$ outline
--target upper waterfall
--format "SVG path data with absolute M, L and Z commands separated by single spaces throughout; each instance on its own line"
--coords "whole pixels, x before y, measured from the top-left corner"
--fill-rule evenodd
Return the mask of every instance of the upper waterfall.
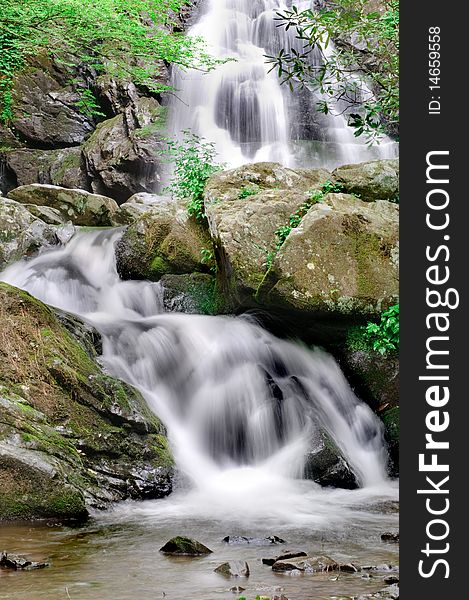
M 282 48 L 302 50 L 302 42 L 296 38 L 294 32 L 277 26 L 276 14 L 292 4 L 278 0 L 206 0 L 202 3 L 197 21 L 189 30 L 189 35 L 203 38 L 207 43 L 208 51 L 217 58 L 228 61 L 208 73 L 193 69 L 186 72 L 174 66 L 172 85 L 176 91 L 171 101 L 170 134 L 180 136 L 182 131 L 189 130 L 215 144 L 219 161 L 232 168 L 250 162 L 274 161 L 287 166 L 318 166 L 333 168 L 341 164 L 395 156 L 397 146 L 386 137 L 378 146 L 369 147 L 364 139 L 356 138 L 343 115 L 322 114 L 316 110 L 318 95 L 307 89 L 291 91 L 288 86 L 282 84 L 277 74 L 266 61 L 266 55 L 275 56 Z M 321 60 L 320 51 L 310 53 L 310 60 L 317 65 Z M 301 9 L 311 8 L 314 2 L 302 0 L 296 4 Z

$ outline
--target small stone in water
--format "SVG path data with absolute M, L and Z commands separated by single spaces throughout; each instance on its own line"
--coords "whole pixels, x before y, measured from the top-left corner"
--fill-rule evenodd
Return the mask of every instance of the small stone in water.
M 386 577 L 384 580 L 385 583 L 390 585 L 399 583 L 399 578 L 394 576 L 388 576 L 390 577 Z
M 49 563 L 43 562 L 34 562 L 27 559 L 26 557 L 12 554 L 8 554 L 7 552 L 2 552 L 0 555 L 0 567 L 8 568 L 16 570 L 28 570 L 39 569 L 44 568 L 49 566 Z
M 245 590 L 246 589 L 241 586 L 234 586 L 230 588 L 231 593 L 232 592 L 237 593 L 245 591 Z
M 250 569 L 247 562 L 239 561 L 234 561 L 230 562 L 226 562 L 218 566 L 214 571 L 226 577 L 249 577 L 250 573 Z
M 381 540 L 385 542 L 399 543 L 399 532 L 395 533 L 390 532 L 386 532 L 381 535 Z
M 184 536 L 176 536 L 167 542 L 159 551 L 166 554 L 174 555 L 197 556 L 212 553 L 212 551 L 204 545 L 197 541 Z
M 272 566 L 276 562 L 278 561 L 307 556 L 307 553 L 303 551 L 299 551 L 297 552 L 286 552 L 275 557 L 269 558 L 263 558 L 262 563 L 268 566 Z
M 275 535 L 264 538 L 258 538 L 243 536 L 226 536 L 222 541 L 226 543 L 235 545 L 248 544 L 259 545 L 282 544 L 287 542 L 279 537 Z

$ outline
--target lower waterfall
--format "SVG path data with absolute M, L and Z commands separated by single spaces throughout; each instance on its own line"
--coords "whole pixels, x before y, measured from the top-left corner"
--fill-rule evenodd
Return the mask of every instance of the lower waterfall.
M 356 397 L 334 359 L 322 350 L 311 350 L 296 343 L 278 339 L 263 329 L 250 317 L 216 317 L 164 312 L 162 288 L 159 283 L 120 280 L 116 270 L 114 246 L 122 234 L 120 230 L 79 232 L 65 247 L 44 252 L 35 258 L 11 265 L 1 276 L 1 280 L 26 290 L 46 303 L 78 315 L 91 324 L 101 333 L 103 342 L 102 362 L 108 371 L 138 388 L 152 409 L 166 425 L 177 467 L 184 482 L 176 497 L 190 499 L 191 511 L 214 516 L 241 509 L 246 514 L 269 510 L 269 498 L 277 498 L 272 510 L 294 513 L 295 502 L 300 513 L 330 512 L 333 502 L 330 492 L 301 479 L 307 455 L 323 430 L 332 439 L 353 471 L 362 489 L 355 492 L 358 496 L 369 488 L 392 496 L 391 485 L 386 477 L 386 456 L 380 421 L 367 406 Z M 305 489 L 317 495 L 323 494 L 326 503 L 321 510 L 309 501 Z M 336 500 L 351 492 L 336 490 Z

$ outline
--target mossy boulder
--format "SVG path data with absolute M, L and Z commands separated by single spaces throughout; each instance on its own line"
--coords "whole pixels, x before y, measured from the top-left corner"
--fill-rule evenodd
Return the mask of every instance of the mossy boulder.
M 9 264 L 32 254 L 43 248 L 52 247 L 60 242 L 59 228 L 53 226 L 34 215 L 22 204 L 0 196 L 0 272 Z
M 396 201 L 399 199 L 399 163 L 398 159 L 388 159 L 341 166 L 333 171 L 333 175 L 336 182 L 342 184 L 345 192 L 357 194 L 362 200 L 367 201 L 383 200 Z
M 210 237 L 206 229 L 194 219 L 189 217 L 184 204 L 168 201 L 154 206 L 130 225 L 116 246 L 116 256 L 118 272 L 125 279 L 145 279 L 157 281 L 164 275 L 169 273 L 178 274 L 185 274 L 195 272 L 209 272 L 209 267 L 204 260 L 203 251 L 212 247 Z
M 176 536 L 167 542 L 159 551 L 165 554 L 191 556 L 199 556 L 213 553 L 210 549 L 198 541 L 185 536 Z
M 131 498 L 159 498 L 171 491 L 172 460 L 163 426 L 151 412 L 138 392 L 121 382 L 106 375 L 96 361 L 93 343 L 82 346 L 63 325 L 51 310 L 25 292 L 3 283 L 0 287 L 0 487 L 0 519 L 59 518 L 85 518 L 89 507 L 104 508 L 113 502 Z
M 48 206 L 57 210 L 68 220 L 77 225 L 88 226 L 100 226 L 104 227 L 114 225 L 118 218 L 119 208 L 116 202 L 110 198 L 92 193 L 79 189 L 70 189 L 56 186 L 41 184 L 32 184 L 19 187 L 9 192 L 8 197 L 18 202 L 28 205 Z
M 289 222 L 289 216 L 297 210 L 310 196 L 312 190 L 320 188 L 331 176 L 329 172 L 319 169 L 312 170 L 302 169 L 292 170 L 275 163 L 258 163 L 214 174 L 207 183 L 204 202 L 211 235 L 215 245 L 221 280 L 224 291 L 231 299 L 234 305 L 244 303 L 255 294 L 264 277 L 269 256 L 274 250 L 277 242 L 275 230 Z
M 398 205 L 385 201 L 365 202 L 351 195 L 330 193 L 322 201 L 312 206 L 302 220 L 300 225 L 291 231 L 276 256 L 258 291 L 258 300 L 269 307 L 310 314 L 330 313 L 355 319 L 359 315 L 376 315 L 396 302 L 399 290 L 398 279 Z

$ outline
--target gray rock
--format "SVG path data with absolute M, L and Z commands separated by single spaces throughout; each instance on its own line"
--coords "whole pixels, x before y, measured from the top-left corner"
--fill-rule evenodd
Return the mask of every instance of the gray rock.
M 243 561 L 232 561 L 223 563 L 217 567 L 214 571 L 228 578 L 237 577 L 249 577 L 250 573 L 250 569 L 248 563 Z
M 398 224 L 399 213 L 398 205 L 384 201 L 368 203 L 346 194 L 328 194 L 322 202 L 314 205 L 303 218 L 300 226 L 291 231 L 277 255 L 258 292 L 258 299 L 269 306 L 292 311 L 300 311 L 305 315 L 309 313 L 329 313 L 346 317 L 361 315 L 377 315 L 397 300 L 399 291 L 397 254 L 399 229 Z
M 8 197 L 18 202 L 29 205 L 47 206 L 57 210 L 68 220 L 77 225 L 92 226 L 111 226 L 115 223 L 115 219 L 119 212 L 119 208 L 116 202 L 110 198 L 91 193 L 78 189 L 69 189 L 51 185 L 33 184 L 19 187 L 9 192 Z
M 155 149 L 163 145 L 160 124 L 162 108 L 154 98 L 139 98 L 122 112 L 114 117 L 99 124 L 91 136 L 82 147 L 88 173 L 91 178 L 91 187 L 95 193 L 108 195 L 123 203 L 136 193 L 144 192 L 153 193 L 160 181 L 161 160 Z
M 149 211 L 136 220 L 126 231 L 116 246 L 116 256 L 118 272 L 125 279 L 146 279 L 157 281 L 164 275 L 169 273 L 178 274 L 197 272 L 205 272 L 209 271 L 209 266 L 203 262 L 203 250 L 211 247 L 211 242 L 207 231 L 199 224 L 188 216 L 185 205 L 181 203 L 166 203 L 156 205 Z
M 42 249 L 51 247 L 59 243 L 57 235 L 57 229 L 32 215 L 22 204 L 6 198 L 0 197 L 0 270 L 4 269 L 8 264 L 29 256 Z
M 209 179 L 205 191 L 205 209 L 211 234 L 221 260 L 220 271 L 224 281 L 224 289 L 229 290 L 234 302 L 243 302 L 244 298 L 255 294 L 265 275 L 268 254 L 275 248 L 276 241 L 275 231 L 288 222 L 289 216 L 297 210 L 308 198 L 312 189 L 319 187 L 332 176 L 325 170 L 288 169 L 274 163 L 258 163 L 215 174 Z M 248 189 L 256 193 L 245 197 L 242 192 Z
M 43 55 L 29 59 L 29 66 L 16 77 L 12 92 L 13 100 L 13 116 L 12 123 L 15 131 L 24 139 L 33 146 L 47 147 L 80 145 L 94 129 L 94 119 L 87 116 L 80 112 L 78 105 L 81 96 L 77 90 L 71 85 L 70 81 L 78 76 L 63 64 L 58 65 Z
M 334 170 L 333 173 L 335 180 L 342 184 L 346 193 L 356 193 L 363 201 L 387 200 L 394 201 L 398 199 L 399 193 L 399 163 L 398 159 L 393 159 L 389 160 L 381 160 L 342 166 Z
M 335 561 L 329 557 L 325 556 L 317 556 L 315 557 L 303 557 L 286 560 L 278 561 L 272 566 L 272 570 L 276 572 L 284 572 L 295 571 L 295 570 L 307 573 L 338 571 L 340 569 L 340 565 Z
M 306 557 L 307 553 L 302 551 L 296 552 L 289 552 L 287 551 L 275 557 L 269 558 L 263 558 L 262 563 L 268 566 L 272 566 L 275 562 L 280 561 L 288 560 L 290 559 L 302 557 Z
M 5 165 L 17 181 L 14 187 L 36 183 L 57 185 L 68 188 L 78 188 L 90 191 L 88 180 L 80 147 L 73 147 L 51 150 L 23 149 L 11 150 L 5 153 Z

